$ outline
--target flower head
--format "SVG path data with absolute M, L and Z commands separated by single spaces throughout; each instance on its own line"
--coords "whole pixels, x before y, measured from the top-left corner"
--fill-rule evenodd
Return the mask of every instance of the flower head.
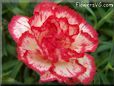
M 27 66 L 40 74 L 40 82 L 45 82 L 52 81 L 56 80 L 61 83 L 72 84 L 81 83 L 86 84 L 90 83 L 93 79 L 96 70 L 93 57 L 86 53 L 87 52 L 94 52 L 98 44 L 98 39 L 97 34 L 93 27 L 88 24 L 78 13 L 66 6 L 62 6 L 52 2 L 42 2 L 35 7 L 34 11 L 34 15 L 30 18 L 23 16 L 14 16 L 9 24 L 9 31 L 11 35 L 17 44 L 17 48 L 18 58 L 20 60 L 27 65 Z

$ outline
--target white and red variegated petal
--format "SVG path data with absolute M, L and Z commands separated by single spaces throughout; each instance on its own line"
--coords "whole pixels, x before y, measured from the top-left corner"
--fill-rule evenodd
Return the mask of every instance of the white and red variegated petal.
M 32 17 L 30 18 L 29 22 L 31 26 L 40 27 L 41 27 L 48 17 L 52 15 L 53 13 L 50 11 L 44 11 L 42 10 L 41 12 L 36 14 Z
M 48 60 L 44 59 L 42 55 L 41 56 L 40 48 L 37 43 L 36 39 L 35 39 L 34 35 L 30 34 L 29 32 L 25 32 L 22 36 L 23 37 L 20 37 L 18 44 L 18 55 L 19 53 L 18 57 L 19 55 L 18 59 L 22 61 L 30 68 L 34 70 L 39 73 L 42 73 L 48 70 L 49 70 L 49 69 L 51 66 L 51 62 Z
M 48 11 L 50 9 L 54 10 L 56 8 L 57 4 L 52 2 L 41 2 L 40 4 L 36 5 L 36 6 L 34 10 L 34 14 L 39 12 L 44 9 L 44 11 Z
M 60 29 L 64 32 L 68 31 L 68 25 L 69 27 L 68 20 L 65 18 L 59 18 L 58 20 L 60 27 Z
M 24 32 L 26 33 L 23 33 L 21 37 L 20 36 L 19 41 L 17 45 L 18 45 L 17 50 L 18 54 L 18 58 L 21 60 L 24 60 L 24 55 L 27 50 L 32 51 L 39 51 L 40 53 L 40 47 L 39 47 L 35 38 L 34 35 L 33 35 L 28 32 Z
M 38 81 L 42 83 L 43 82 L 48 82 L 53 81 L 58 79 L 55 77 L 58 77 L 54 75 L 49 71 L 46 72 L 40 76 L 40 81 Z
M 66 78 L 71 78 L 76 77 L 85 71 L 85 68 L 78 64 L 75 59 L 70 59 L 70 61 L 68 62 L 62 61 L 58 61 L 58 62 L 54 64 L 53 73 L 54 71 L 55 75 L 57 75 L 61 77 L 63 77 L 63 79 Z
M 81 82 L 76 78 L 78 77 L 74 77 L 72 78 L 68 78 L 64 79 L 63 83 L 64 82 L 66 84 L 71 85 L 71 86 L 75 84 L 79 84 Z
M 21 37 L 22 33 L 24 33 L 24 32 L 29 30 L 30 28 L 30 26 L 28 22 L 29 18 L 22 16 L 16 15 L 18 16 L 14 16 L 11 20 L 8 26 L 9 31 L 14 40 L 17 42 L 20 37 Z
M 72 25 L 77 24 L 81 24 L 79 23 L 86 21 L 75 11 L 74 11 L 66 6 L 62 6 L 58 5 L 55 9 L 55 16 L 58 18 L 67 18 L 68 22 L 70 23 L 68 24 L 74 24 Z
M 30 25 L 32 26 L 39 27 L 43 25 L 43 24 L 46 20 L 47 19 L 49 18 L 47 17 L 51 17 L 49 16 L 54 15 L 54 12 L 53 11 L 56 6 L 56 4 L 55 3 L 47 2 L 48 3 L 43 2 L 39 4 L 35 7 L 34 12 L 34 16 L 30 18 L 32 19 L 29 20 Z
M 96 48 L 98 44 L 98 40 L 91 37 L 89 34 L 82 31 L 77 35 L 73 36 L 74 41 L 71 46 L 71 48 L 75 50 L 76 52 L 81 53 L 87 52 L 91 52 L 95 51 Z
M 77 35 L 79 32 L 79 27 L 76 23 L 76 25 L 69 25 L 69 34 L 70 36 Z
M 85 54 L 83 58 L 78 58 L 78 60 L 79 64 L 83 65 L 86 69 L 86 71 L 82 74 L 81 74 L 77 77 L 80 81 L 81 83 L 88 84 L 93 80 L 96 70 L 95 63 L 94 62 L 94 58 L 88 54 Z
M 96 31 L 91 25 L 86 22 L 84 22 L 79 25 L 80 30 L 82 30 L 84 32 L 89 34 L 92 38 L 97 39 L 98 39 L 98 35 Z
M 45 82 L 43 83 L 53 81 L 59 81 L 57 82 L 62 83 L 68 78 L 63 79 L 63 78 L 56 75 L 51 71 L 48 71 L 40 75 L 40 81 L 38 82 L 42 83 Z
M 45 59 L 44 58 L 39 52 L 30 51 L 29 50 L 25 56 L 25 60 L 26 58 L 27 63 L 25 63 L 28 67 L 32 69 L 41 74 L 42 74 L 50 69 L 52 65 L 50 61 Z M 24 62 L 24 61 L 23 60 L 23 62 Z

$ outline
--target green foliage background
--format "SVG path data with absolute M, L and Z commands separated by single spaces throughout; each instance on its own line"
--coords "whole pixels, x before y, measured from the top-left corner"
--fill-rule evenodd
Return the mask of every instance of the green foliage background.
M 65 2 L 61 2 L 61 0 L 53 0 L 55 1 L 62 5 L 66 5 L 75 10 L 81 14 L 97 31 L 99 35 L 99 45 L 97 49 L 94 53 L 91 53 L 91 55 L 95 58 L 95 62 L 97 67 L 97 72 L 92 83 L 91 83 L 92 85 L 101 84 L 114 84 L 114 11 L 114 7 L 97 7 L 93 8 L 87 7 L 76 7 L 75 3 L 67 1 Z M 2 57 L 2 83 L 5 84 L 38 84 L 38 81 L 40 76 L 35 72 L 25 66 L 22 62 L 18 61 L 17 56 L 16 49 L 16 45 L 9 33 L 8 30 L 8 24 L 12 17 L 17 14 L 18 15 L 29 16 L 29 17 L 33 15 L 33 11 L 34 7 L 38 2 L 30 2 L 27 0 L 25 1 L 27 2 L 22 2 L 22 0 L 20 2 L 16 3 L 10 3 L 12 2 L 6 3 L 2 3 L 2 27 L 3 25 L 2 32 L 2 44 L 3 50 Z M 42 85 L 60 85 L 59 83 L 55 82 L 51 82 L 49 83 L 45 83 Z M 0 78 L 1 80 L 1 76 Z

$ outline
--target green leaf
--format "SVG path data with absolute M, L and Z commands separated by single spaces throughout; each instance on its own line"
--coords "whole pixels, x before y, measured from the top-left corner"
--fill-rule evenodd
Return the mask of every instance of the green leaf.
M 112 64 L 114 68 L 114 35 L 113 37 L 113 41 L 112 39 L 113 45 L 111 49 L 109 59 L 109 63 L 111 63 L 111 66 Z
M 16 50 L 15 46 L 10 45 L 12 44 L 7 44 L 6 49 L 7 49 L 7 53 L 11 55 L 12 56 L 16 56 Z
M 30 0 L 19 0 L 19 6 L 23 9 L 27 9 L 28 3 L 29 5 Z
M 24 73 L 24 83 L 27 83 L 27 80 L 29 76 L 29 70 L 26 66 L 25 68 Z
M 19 82 L 13 78 L 9 77 L 3 77 L 2 80 L 2 84 L 18 84 L 23 85 L 21 84 L 23 83 Z
M 24 82 L 27 84 L 32 84 L 34 82 L 34 78 L 33 77 L 30 77 L 26 78 Z
M 2 70 L 5 71 L 10 70 L 8 69 L 13 70 L 10 68 L 12 68 L 17 64 L 18 60 L 13 60 L 9 61 L 5 63 L 3 63 L 3 67 Z
M 59 3 L 60 3 L 64 0 L 54 0 L 54 2 Z
M 101 73 L 100 72 L 100 77 L 104 85 L 105 84 L 106 86 L 106 84 L 110 84 L 105 74 Z
M 23 63 L 18 61 L 15 65 L 13 69 L 12 67 L 12 70 L 11 77 L 15 79 L 20 70 L 21 66 L 22 68 Z
M 3 72 L 1 76 L 0 74 L 0 78 L 3 79 L 1 78 L 6 77 L 10 75 L 11 71 L 6 71 L 8 72 Z
M 95 86 L 96 84 L 99 85 L 100 83 L 100 77 L 98 72 L 97 72 L 94 78 L 93 84 L 94 82 Z
M 112 14 L 114 14 L 114 10 L 111 8 L 105 13 L 105 17 L 104 15 L 101 20 L 95 25 L 95 28 L 98 30 L 101 25 L 103 25 L 106 20 L 112 17 Z
M 99 45 L 99 46 L 96 51 L 98 53 L 103 52 L 103 51 L 111 49 L 113 44 L 109 42 L 107 42 L 107 43 Z
M 97 12 L 100 17 L 106 16 L 105 15 L 105 10 L 102 8 L 97 8 Z
M 107 57 L 105 58 L 103 60 L 103 58 L 96 62 L 97 64 L 98 69 L 99 67 L 106 64 L 107 62 L 108 64 L 108 58 Z
M 6 43 L 5 36 L 3 33 L 2 38 L 2 45 L 3 43 L 2 48 L 3 46 L 2 50 L 3 48 L 2 53 L 3 51 L 2 55 L 8 56 L 7 55 L 6 45 L 5 47 Z
M 98 24 L 97 23 L 97 19 L 95 14 L 91 8 L 89 7 L 85 7 L 93 17 L 92 17 L 94 20 L 94 25 Z
M 102 28 L 104 29 L 100 29 L 99 31 L 107 36 L 112 37 L 113 36 L 113 32 L 112 28 L 106 28 L 108 29 Z
M 9 9 L 15 14 L 24 14 L 24 13 L 20 8 L 16 7 L 12 9 L 13 10 Z

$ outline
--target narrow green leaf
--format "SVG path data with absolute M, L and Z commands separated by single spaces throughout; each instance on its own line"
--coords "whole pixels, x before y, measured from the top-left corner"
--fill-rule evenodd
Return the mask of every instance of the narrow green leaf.
M 110 52 L 109 61 L 110 64 L 113 65 L 114 68 L 114 34 L 113 37 L 112 41 L 113 45 Z
M 29 69 L 26 67 L 24 71 L 24 83 L 27 83 L 27 80 L 29 76 Z
M 0 77 L 5 77 L 10 75 L 11 71 L 6 71 L 8 72 L 3 72 L 1 76 Z
M 34 78 L 33 77 L 29 77 L 25 79 L 25 83 L 28 84 L 32 84 L 34 82 Z
M 3 71 L 7 71 L 9 68 L 11 71 L 11 67 L 12 69 L 15 65 L 15 63 L 16 65 L 18 61 L 16 60 L 12 60 L 10 61 L 9 61 L 5 63 L 3 63 L 2 71 L 3 69 Z
M 109 85 L 110 84 L 105 74 L 101 73 L 99 74 L 101 79 L 104 85 L 105 83 L 105 85 L 108 84 Z
M 106 13 L 105 16 L 103 16 L 101 20 L 95 25 L 95 27 L 98 31 L 98 29 L 102 24 L 103 26 L 103 24 L 105 21 L 106 20 L 110 18 L 111 18 L 111 17 L 114 12 L 114 11 L 111 7 Z
M 100 13 L 98 15 L 101 17 L 105 16 L 105 10 L 102 8 L 97 8 L 97 13 Z
M 12 56 L 16 56 L 16 47 L 11 45 L 12 44 L 7 44 L 6 49 L 7 49 L 7 53 L 11 55 Z
M 30 0 L 19 0 L 19 6 L 23 9 L 27 9 L 28 3 L 29 5 Z
M 12 9 L 9 9 L 15 14 L 24 14 L 24 13 L 20 8 L 16 7 Z
M 2 51 L 3 53 L 1 54 L 7 56 L 7 52 L 6 48 L 5 44 L 6 45 L 5 35 L 3 33 L 2 38 L 2 45 L 3 43 L 2 48 L 3 46 Z
M 98 47 L 96 51 L 97 53 L 102 52 L 106 50 L 107 50 L 111 49 L 113 44 L 111 43 L 106 43 L 108 44 L 103 44 Z
M 106 28 L 108 29 L 104 28 L 99 30 L 99 31 L 107 36 L 112 37 L 114 32 L 113 32 L 112 28 L 114 27 L 110 28 Z
M 11 77 L 15 79 L 20 70 L 21 67 L 23 63 L 18 61 L 15 65 L 14 69 L 13 67 L 12 70 Z
M 54 0 L 54 2 L 59 3 L 60 3 L 64 0 Z
M 2 84 L 17 84 L 22 85 L 22 83 L 18 81 L 13 78 L 9 77 L 3 77 L 2 80 Z
M 98 72 L 97 72 L 94 78 L 93 84 L 94 82 L 95 86 L 96 84 L 99 85 L 100 83 L 100 77 Z
M 98 24 L 97 23 L 97 19 L 95 14 L 91 8 L 89 7 L 85 7 L 93 17 L 92 17 L 94 20 L 94 25 Z

